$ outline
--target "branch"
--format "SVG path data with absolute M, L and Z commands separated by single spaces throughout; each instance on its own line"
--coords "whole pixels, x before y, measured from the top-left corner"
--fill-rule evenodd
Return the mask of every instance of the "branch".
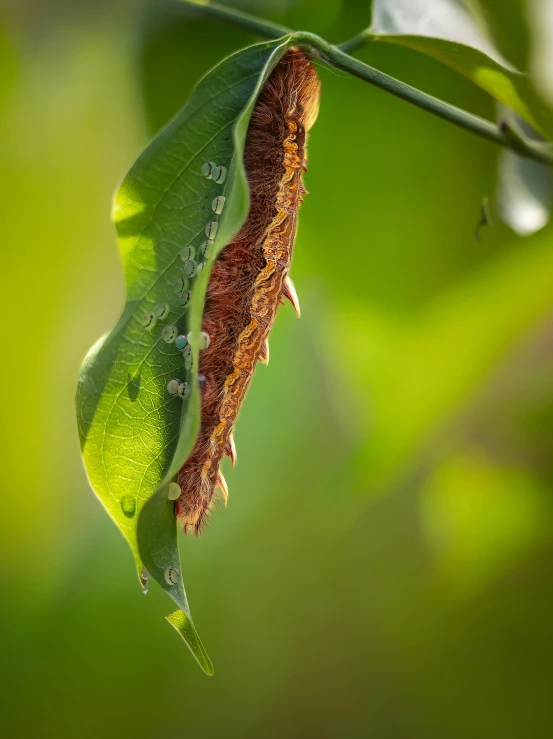
M 296 33 L 285 27 L 259 19 L 249 14 L 214 3 L 209 0 L 181 0 L 203 14 L 227 21 L 243 29 L 268 38 L 275 39 L 293 33 L 298 43 L 318 52 L 319 58 L 334 67 L 347 72 L 360 79 L 388 92 L 437 116 L 501 146 L 513 150 L 519 155 L 553 166 L 553 149 L 551 145 L 532 141 L 518 135 L 514 136 L 512 130 L 504 124 L 500 126 L 438 99 L 365 64 L 345 53 L 344 47 L 350 51 L 363 45 L 366 40 L 366 34 L 362 33 L 339 47 L 330 44 L 314 34 L 304 32 Z
M 277 39 L 287 35 L 293 33 L 291 29 L 256 17 L 245 12 L 235 9 L 226 7 L 210 0 L 179 0 L 196 9 L 203 15 L 210 16 L 225 21 L 242 29 L 257 35 L 271 39 Z
M 553 165 L 553 151 L 551 145 L 532 141 L 519 135 L 514 136 L 511 129 L 504 124 L 500 126 L 436 98 L 394 78 L 350 56 L 337 47 L 330 44 L 314 34 L 299 33 L 295 36 L 303 43 L 318 50 L 321 59 L 336 68 L 348 72 L 356 77 L 415 105 L 443 119 L 515 152 L 520 155 L 549 165 Z

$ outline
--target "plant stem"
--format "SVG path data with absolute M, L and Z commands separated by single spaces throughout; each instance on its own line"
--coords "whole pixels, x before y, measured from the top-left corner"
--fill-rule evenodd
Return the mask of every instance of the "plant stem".
M 303 32 L 296 33 L 285 27 L 259 19 L 244 12 L 228 8 L 208 0 L 180 0 L 198 9 L 201 13 L 227 21 L 246 30 L 262 36 L 274 39 L 293 33 L 297 43 L 316 50 L 321 59 L 336 68 L 347 72 L 358 78 L 413 104 L 445 120 L 497 144 L 514 151 L 519 155 L 553 166 L 553 150 L 551 145 L 532 141 L 514 134 L 508 125 L 503 124 L 499 126 L 455 106 L 449 104 L 396 79 L 356 59 L 345 52 L 344 47 L 350 51 L 363 45 L 367 39 L 364 33 L 360 34 L 339 47 L 330 44 L 314 34 Z
M 370 37 L 366 30 L 347 41 L 337 45 L 337 48 L 346 53 L 352 53 L 356 51 L 366 45 Z
M 504 124 L 499 126 L 453 105 L 449 104 L 396 79 L 350 56 L 337 47 L 330 44 L 319 37 L 308 33 L 297 33 L 299 43 L 304 43 L 318 50 L 321 59 L 336 68 L 345 71 L 362 80 L 382 89 L 427 111 L 441 118 L 504 147 L 516 151 L 519 155 L 539 161 L 546 164 L 553 164 L 553 152 L 550 146 L 512 135 L 511 129 Z
M 242 11 L 224 6 L 209 0 L 179 0 L 195 8 L 201 13 L 224 21 L 257 35 L 271 39 L 277 39 L 294 32 L 291 29 L 254 16 Z

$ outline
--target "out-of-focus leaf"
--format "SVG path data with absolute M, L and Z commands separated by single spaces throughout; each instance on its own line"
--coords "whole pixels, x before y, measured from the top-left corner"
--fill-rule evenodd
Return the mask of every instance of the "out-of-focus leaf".
M 185 107 L 142 153 L 124 179 L 114 201 L 114 216 L 126 278 L 126 304 L 117 326 L 93 348 L 83 363 L 76 396 L 78 422 L 84 463 L 93 489 L 131 546 L 142 582 L 142 565 L 183 611 L 170 618 L 205 671 L 211 674 L 213 669 L 193 626 L 180 573 L 174 509 L 166 491 L 191 449 L 199 427 L 198 346 L 192 341 L 191 364 L 175 346 L 162 338 L 162 327 L 173 325 L 184 335 L 199 333 L 206 287 L 214 256 L 238 231 L 248 212 L 248 191 L 242 157 L 249 118 L 259 90 L 277 61 L 293 42 L 292 36 L 281 40 L 254 45 L 227 58 L 201 80 Z M 201 166 L 211 161 L 227 169 L 226 181 L 219 184 L 203 175 Z M 174 377 L 187 382 L 190 392 L 184 401 L 168 394 L 167 383 Z M 220 220 L 210 254 L 204 256 L 200 245 L 206 242 L 206 224 Z M 166 304 L 169 314 L 146 330 L 142 318 Z M 226 196 L 225 209 L 219 220 L 212 211 L 212 200 L 218 195 Z M 192 244 L 196 256 L 183 267 L 180 250 Z M 189 283 L 177 293 L 174 284 L 184 277 Z M 187 305 L 184 288 L 191 293 Z M 168 578 L 167 567 L 176 568 Z
M 373 21 L 368 33 L 372 38 L 409 47 L 443 62 L 470 79 L 496 99 L 514 110 L 522 118 L 548 138 L 553 138 L 553 116 L 535 92 L 527 75 L 521 73 L 506 61 L 487 36 L 480 18 L 476 19 L 475 5 L 471 4 L 472 12 L 456 0 L 375 0 L 373 7 Z
M 553 76 L 550 72 L 553 68 L 553 4 L 548 0 L 534 0 L 528 4 L 527 13 L 532 41 L 530 61 L 530 67 L 533 79 L 539 92 L 550 107 L 553 107 Z
M 420 512 L 423 530 L 434 555 L 436 563 L 437 585 L 453 598 L 466 599 L 472 597 L 541 545 L 550 528 L 548 493 L 524 468 L 499 466 L 480 449 L 469 448 L 461 454 L 453 455 L 440 463 L 421 491 Z
M 513 70 L 513 66 L 507 62 L 482 30 L 482 20 L 475 18 L 478 9 L 473 6 L 470 13 L 464 5 L 454 0 L 375 0 L 373 4 L 373 17 L 370 32 L 380 35 L 414 35 L 427 38 L 439 38 L 471 47 L 481 52 L 503 67 Z
M 448 452 L 455 435 L 453 426 L 462 410 L 526 333 L 550 312 L 553 287 L 553 254 L 548 233 L 544 231 L 531 238 L 524 250 L 513 250 L 452 290 L 447 291 L 423 310 L 414 312 L 407 320 L 361 309 L 358 303 L 354 310 L 338 309 L 325 329 L 325 340 L 342 341 L 348 346 L 349 358 L 339 362 L 347 380 L 357 390 L 358 416 L 365 419 L 367 440 L 336 475 L 355 492 L 347 506 L 330 494 L 337 484 L 329 482 L 328 517 L 347 526 L 363 509 L 366 500 L 427 475 L 427 466 Z
M 524 236 L 531 234 L 545 226 L 549 220 L 553 186 L 553 172 L 547 165 L 519 156 L 508 149 L 501 152 L 498 168 L 499 178 L 497 196 L 497 207 L 502 220 L 518 234 Z M 533 129 L 521 119 L 510 111 L 503 109 L 500 115 L 514 128 L 527 138 L 542 140 Z
M 0 23 L 0 78 L 1 82 L 0 87 L 0 113 L 2 113 L 6 105 L 13 87 L 16 75 L 17 67 L 16 55 L 12 45 L 2 25 Z

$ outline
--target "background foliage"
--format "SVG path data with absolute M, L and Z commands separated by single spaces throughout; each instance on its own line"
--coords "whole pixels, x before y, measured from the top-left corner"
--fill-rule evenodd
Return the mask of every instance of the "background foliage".
M 175 2 L 2 0 L 0 19 L 0 188 L 4 217 L 1 282 L 6 314 L 1 382 L 0 633 L 5 681 L 2 692 L 8 736 L 105 737 L 431 737 L 548 736 L 553 730 L 549 701 L 553 667 L 553 519 L 551 459 L 553 432 L 553 235 L 550 227 L 525 240 L 498 224 L 473 239 L 483 195 L 492 195 L 497 148 L 349 77 L 322 69 L 322 112 L 311 138 L 308 187 L 292 273 L 302 301 L 302 320 L 282 308 L 271 342 L 271 364 L 259 368 L 237 426 L 238 467 L 224 470 L 230 487 L 229 509 L 215 513 L 205 537 L 183 541 L 184 576 L 199 631 L 217 667 L 214 679 L 205 678 L 162 620 L 167 605 L 161 592 L 140 594 L 129 549 L 88 489 L 80 461 L 72 400 L 79 366 L 88 347 L 116 321 L 123 298 L 123 280 L 108 212 L 115 184 L 153 133 L 182 105 L 198 77 L 226 54 L 254 40 L 239 31 L 197 20 Z M 374 42 L 359 57 L 457 105 L 493 119 L 493 102 L 468 80 L 409 49 Z M 246 6 L 279 21 L 342 41 L 368 25 L 370 5 L 352 0 L 261 0 Z M 525 70 L 544 58 L 544 26 L 532 21 L 540 1 L 485 2 L 502 53 Z

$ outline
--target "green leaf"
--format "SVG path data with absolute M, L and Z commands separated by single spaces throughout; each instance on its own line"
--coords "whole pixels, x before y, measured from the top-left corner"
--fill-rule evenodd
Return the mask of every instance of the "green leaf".
M 192 368 L 187 372 L 183 354 L 161 338 L 162 326 L 175 324 L 181 334 L 199 333 L 204 298 L 212 263 L 217 253 L 238 232 L 248 212 L 248 189 L 242 158 L 248 122 L 258 94 L 267 76 L 294 39 L 293 35 L 277 41 L 256 44 L 225 59 L 201 80 L 182 111 L 148 146 L 125 177 L 115 198 L 113 213 L 126 279 L 126 304 L 116 327 L 95 345 L 83 363 L 78 383 L 76 406 L 83 459 L 93 489 L 131 547 L 143 586 L 143 565 L 181 610 L 169 617 L 207 674 L 214 672 L 193 625 L 180 573 L 177 585 L 166 581 L 166 568 L 179 565 L 174 507 L 167 495 L 168 486 L 192 449 L 199 427 L 200 409 L 197 369 L 199 347 L 192 341 Z M 184 274 L 180 250 L 190 244 L 198 248 L 206 239 L 206 223 L 219 220 L 215 243 L 201 273 L 189 279 L 190 303 L 183 307 L 174 289 L 174 282 Z M 228 168 L 227 180 L 219 185 L 202 175 L 202 165 L 210 160 Z M 165 302 L 169 307 L 169 316 L 148 332 L 142 324 L 143 316 Z M 167 393 L 167 384 L 174 376 L 187 381 L 192 391 L 184 401 Z M 227 197 L 222 217 L 213 214 L 212 200 L 219 195 Z
M 484 24 L 483 18 L 476 3 L 470 3 L 470 13 L 465 3 L 454 0 L 374 0 L 372 10 L 372 24 L 369 30 L 372 34 L 395 35 L 407 34 L 425 38 L 439 38 L 467 46 L 478 50 L 505 68 L 514 69 L 495 47 L 491 41 Z
M 553 191 L 553 173 L 550 167 L 540 163 L 518 155 L 511 150 L 503 150 L 499 159 L 498 174 L 497 206 L 503 221 L 521 236 L 527 236 L 543 228 L 549 220 Z M 528 139 L 541 140 L 540 136 L 526 123 L 508 109 L 502 108 L 500 112 L 501 118 L 519 135 Z
M 170 615 L 166 618 L 182 637 L 206 674 L 213 675 L 213 665 L 194 627 L 181 575 L 177 541 L 177 535 L 173 502 L 167 497 L 167 486 L 162 485 L 145 504 L 139 519 L 137 534 L 139 550 L 149 574 L 155 579 L 178 606 L 179 610 Z M 178 573 L 174 583 L 168 583 L 165 576 L 169 568 L 176 568 Z
M 520 72 L 507 62 L 488 38 L 475 3 L 470 4 L 472 13 L 456 0 L 376 0 L 373 4 L 373 22 L 366 35 L 374 39 L 405 46 L 437 59 L 467 77 L 497 100 L 509 107 L 547 138 L 553 138 L 553 115 L 536 93 L 528 76 Z

